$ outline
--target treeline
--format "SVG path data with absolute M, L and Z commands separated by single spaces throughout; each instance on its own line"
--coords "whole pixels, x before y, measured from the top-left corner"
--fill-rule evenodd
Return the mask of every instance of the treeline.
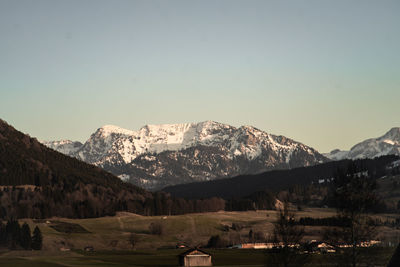
M 295 224 L 307 226 L 335 226 L 346 227 L 350 226 L 350 222 L 348 218 L 336 216 L 335 217 L 319 218 L 306 217 L 302 217 L 298 220 L 295 221 Z
M 43 238 L 40 229 L 36 226 L 31 236 L 31 231 L 29 226 L 26 222 L 21 227 L 17 220 L 10 220 L 5 224 L 2 223 L 4 222 L 0 222 L 0 247 L 6 247 L 10 249 L 20 249 L 31 250 L 29 249 L 38 250 L 42 250 L 42 244 Z
M 240 198 L 231 198 L 226 200 L 225 211 L 237 211 L 258 210 L 270 210 L 275 208 L 276 197 L 272 192 L 266 191 L 259 191 L 247 196 Z
M 19 187 L 15 186 L 5 187 L 0 191 L 0 218 L 29 218 L 42 219 L 51 217 L 82 218 L 90 218 L 108 216 L 112 216 L 119 211 L 126 211 L 147 216 L 162 215 L 176 215 L 188 213 L 213 212 L 222 210 L 231 211 L 262 210 L 274 209 L 276 199 L 274 194 L 270 192 L 260 191 L 243 198 L 231 199 L 226 200 L 215 197 L 207 199 L 197 199 L 191 200 L 173 197 L 163 192 L 155 192 L 145 197 L 123 189 L 116 191 L 99 185 L 79 183 L 70 188 L 59 185 L 50 185 L 39 187 Z
M 215 198 L 200 200 L 187 200 L 180 198 L 173 198 L 166 194 L 161 192 L 145 197 L 133 193 L 128 190 L 113 191 L 112 189 L 97 185 L 89 184 L 78 184 L 69 190 L 64 190 L 63 187 L 55 185 L 51 186 L 36 187 L 35 189 L 20 187 L 4 187 L 0 192 L 1 205 L 0 208 L 0 217 L 5 218 L 32 218 L 41 219 L 55 216 L 59 217 L 76 218 L 89 218 L 107 216 L 112 216 L 119 211 L 126 211 L 143 215 L 174 215 L 198 212 L 210 212 L 224 210 L 225 206 L 225 200 L 219 198 Z

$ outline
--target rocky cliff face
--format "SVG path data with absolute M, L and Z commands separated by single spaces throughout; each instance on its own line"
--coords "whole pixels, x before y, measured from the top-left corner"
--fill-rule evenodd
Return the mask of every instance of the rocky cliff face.
M 241 174 L 254 174 L 268 170 L 289 168 L 314 165 L 328 160 L 314 149 L 285 137 L 272 135 L 250 126 L 235 127 L 211 121 L 197 123 L 152 125 L 146 125 L 138 131 L 133 131 L 110 125 L 101 127 L 82 145 L 76 149 L 66 149 L 53 142 L 46 142 L 45 144 L 64 153 L 101 167 L 117 175 L 121 178 L 148 189 L 155 190 L 160 189 L 168 185 L 230 177 Z

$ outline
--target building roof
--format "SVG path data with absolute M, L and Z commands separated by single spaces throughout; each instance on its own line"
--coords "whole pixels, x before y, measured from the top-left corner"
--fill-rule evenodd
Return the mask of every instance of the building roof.
M 180 257 L 189 256 L 211 256 L 210 254 L 202 250 L 195 248 L 191 248 L 193 249 L 190 249 L 186 251 L 179 255 Z

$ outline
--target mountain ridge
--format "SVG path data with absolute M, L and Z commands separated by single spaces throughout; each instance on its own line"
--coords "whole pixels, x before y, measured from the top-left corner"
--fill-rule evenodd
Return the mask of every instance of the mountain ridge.
M 216 179 L 244 174 L 253 174 L 272 169 L 281 169 L 312 165 L 324 162 L 328 160 L 314 149 L 287 137 L 270 134 L 251 126 L 245 126 L 237 127 L 213 121 L 205 121 L 197 123 L 165 124 L 143 126 L 137 131 L 128 130 L 114 125 L 106 125 L 97 129 L 83 145 L 77 150 L 69 149 L 69 155 L 103 168 L 122 178 L 135 184 L 152 190 L 161 188 L 168 185 L 205 180 Z M 57 145 L 53 142 L 45 143 L 58 151 Z
M 380 156 L 393 154 L 394 155 L 400 155 L 400 127 L 393 127 L 383 135 L 379 137 L 374 138 L 370 138 L 358 143 L 351 147 L 350 151 L 344 151 L 336 149 L 328 153 L 324 153 L 323 155 L 333 160 L 350 159 L 358 159 L 379 157 Z

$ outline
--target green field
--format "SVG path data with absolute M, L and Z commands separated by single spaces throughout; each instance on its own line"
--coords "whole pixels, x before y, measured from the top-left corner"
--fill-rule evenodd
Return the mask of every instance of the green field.
M 44 250 L 58 251 L 62 248 L 77 249 L 82 249 L 87 246 L 92 246 L 97 250 L 127 250 L 132 249 L 129 238 L 133 232 L 136 242 L 135 249 L 154 249 L 175 247 L 179 242 L 192 246 L 198 246 L 206 244 L 211 235 L 218 234 L 234 243 L 244 242 L 251 228 L 255 232 L 261 232 L 267 239 L 272 236 L 273 223 L 276 218 L 276 211 L 261 211 L 231 212 L 219 212 L 181 215 L 177 216 L 142 216 L 130 213 L 118 213 L 117 216 L 87 219 L 76 219 L 54 218 L 46 220 L 20 220 L 28 222 L 32 230 L 36 225 L 40 228 L 44 236 Z M 297 216 L 326 217 L 334 215 L 334 210 L 328 209 L 308 209 L 298 212 Z M 318 239 L 322 230 L 318 227 L 308 227 L 306 239 Z M 162 235 L 151 235 L 148 228 L 151 223 L 157 223 L 162 225 L 164 230 Z M 224 226 L 232 226 L 233 223 L 240 224 L 242 228 L 240 231 L 224 231 Z
M 234 244 L 247 242 L 249 230 L 263 234 L 266 239 L 272 237 L 273 223 L 276 218 L 276 211 L 247 211 L 245 212 L 220 212 L 182 215 L 178 216 L 141 216 L 129 213 L 120 213 L 113 217 L 108 217 L 88 219 L 76 219 L 54 218 L 43 220 L 36 220 L 26 219 L 20 221 L 25 221 L 33 228 L 38 225 L 44 236 L 43 251 L 37 251 L 0 251 L 0 266 L 136 266 L 176 266 L 178 262 L 177 256 L 185 250 L 174 248 L 178 244 L 185 244 L 192 247 L 205 245 L 212 234 L 217 234 Z M 263 266 L 265 262 L 270 262 L 271 255 L 262 250 L 250 250 L 225 249 L 208 251 L 213 255 L 213 264 L 217 266 Z M 335 211 L 331 209 L 316 209 L 312 208 L 297 213 L 298 217 L 327 217 L 335 215 Z M 391 254 L 394 248 L 375 248 L 370 255 L 379 255 L 372 260 L 379 266 L 384 266 Z M 334 262 L 333 255 L 322 255 L 312 254 L 309 266 L 329 266 L 328 262 Z M 398 241 L 400 231 L 389 227 L 380 227 L 378 232 L 381 239 L 388 239 L 392 238 L 394 242 Z M 306 227 L 305 240 L 320 239 L 324 229 L 318 226 Z M 164 230 L 162 235 L 151 234 L 148 227 L 152 223 L 158 223 L 162 225 Z M 134 247 L 130 244 L 129 239 L 132 233 L 136 241 Z M 86 252 L 82 249 L 88 246 L 92 246 L 95 252 Z M 230 227 L 235 223 L 241 226 L 241 230 L 234 230 Z M 381 219 L 392 219 L 394 215 L 380 215 Z

